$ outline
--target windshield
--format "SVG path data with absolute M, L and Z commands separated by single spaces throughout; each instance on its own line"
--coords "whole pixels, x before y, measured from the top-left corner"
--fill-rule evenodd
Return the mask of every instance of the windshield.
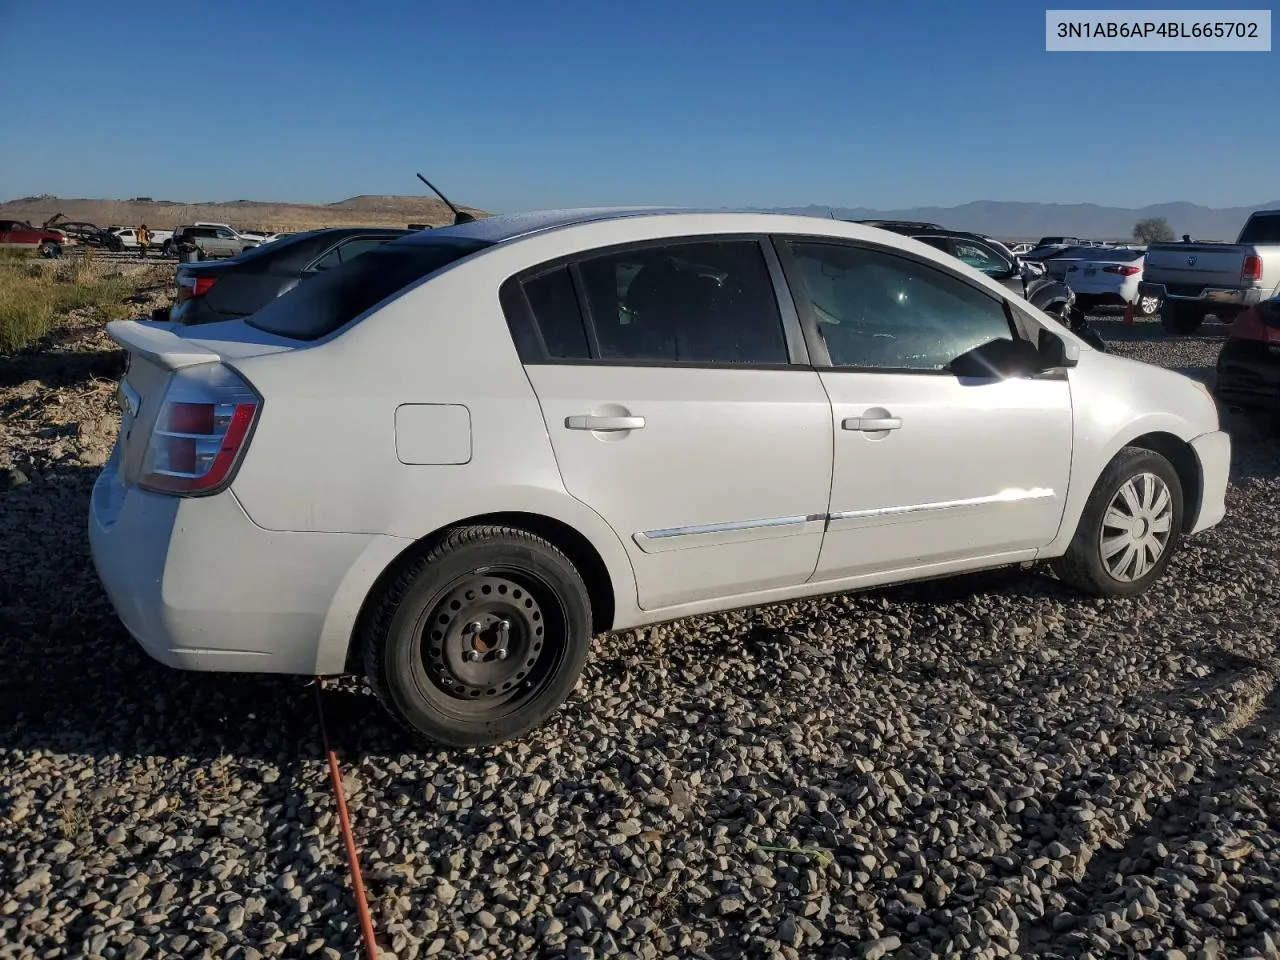
M 300 340 L 314 340 L 333 332 L 373 307 L 421 279 L 489 245 L 485 242 L 450 239 L 437 242 L 401 244 L 393 242 L 369 251 L 339 266 L 303 281 L 290 292 L 268 304 L 247 321 L 250 325 L 273 334 Z
M 1246 224 L 1239 238 L 1239 243 L 1262 244 L 1280 244 L 1280 213 L 1263 215 L 1254 215 Z

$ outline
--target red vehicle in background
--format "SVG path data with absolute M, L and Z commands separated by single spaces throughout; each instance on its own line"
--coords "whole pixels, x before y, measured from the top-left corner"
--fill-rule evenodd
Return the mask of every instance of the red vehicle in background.
M 0 248 L 35 250 L 43 257 L 56 257 L 60 255 L 66 242 L 66 235 L 61 231 L 44 227 L 35 227 L 25 221 L 7 220 L 0 220 Z
M 1280 415 L 1280 297 L 1274 297 L 1242 310 L 1231 325 L 1229 337 L 1221 349 L 1217 363 L 1215 394 L 1222 403 L 1230 407 Z

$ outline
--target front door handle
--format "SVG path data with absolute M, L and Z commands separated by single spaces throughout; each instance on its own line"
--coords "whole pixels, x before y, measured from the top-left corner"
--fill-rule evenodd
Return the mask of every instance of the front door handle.
M 865 417 L 861 418 L 846 418 L 842 424 L 843 429 L 864 432 L 879 432 L 899 429 L 902 425 L 902 418 L 890 417 Z
M 625 431 L 641 429 L 645 426 L 645 418 L 638 416 L 606 416 L 579 415 L 566 417 L 565 424 L 566 429 L 608 432 Z

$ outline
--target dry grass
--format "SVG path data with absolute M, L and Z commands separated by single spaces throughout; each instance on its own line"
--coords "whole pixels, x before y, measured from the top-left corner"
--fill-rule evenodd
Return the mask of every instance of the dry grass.
M 136 280 L 125 276 L 106 274 L 87 248 L 81 252 L 55 264 L 43 263 L 27 258 L 8 256 L 0 259 L 0 355 L 9 354 L 33 345 L 52 330 L 68 312 L 86 309 L 103 320 L 116 319 L 128 313 L 123 301 L 136 289 Z
M 147 224 L 151 228 L 167 229 L 199 221 L 227 223 L 237 228 L 292 232 L 330 226 L 354 225 L 403 227 L 410 223 L 426 223 L 438 226 L 452 223 L 452 213 L 439 200 L 420 196 L 375 196 L 357 197 L 331 204 L 295 204 L 249 201 L 218 203 L 147 202 L 87 199 L 46 199 L 16 200 L 0 204 L 0 217 L 26 220 L 38 225 L 59 212 L 69 221 L 88 221 L 102 226 Z M 472 207 L 460 206 L 474 215 L 485 215 L 484 211 Z

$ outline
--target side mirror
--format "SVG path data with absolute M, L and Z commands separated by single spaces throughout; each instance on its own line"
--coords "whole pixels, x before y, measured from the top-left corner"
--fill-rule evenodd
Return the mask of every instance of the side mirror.
M 1037 352 L 1043 370 L 1076 367 L 1079 357 L 1079 348 L 1077 344 L 1068 341 L 1047 328 L 1041 328 L 1039 332 Z
M 1001 338 L 978 346 L 955 358 L 949 366 L 950 371 L 957 377 L 975 379 L 1005 379 L 1031 376 L 1043 371 L 1044 367 L 1041 351 L 1024 339 L 1010 340 Z

